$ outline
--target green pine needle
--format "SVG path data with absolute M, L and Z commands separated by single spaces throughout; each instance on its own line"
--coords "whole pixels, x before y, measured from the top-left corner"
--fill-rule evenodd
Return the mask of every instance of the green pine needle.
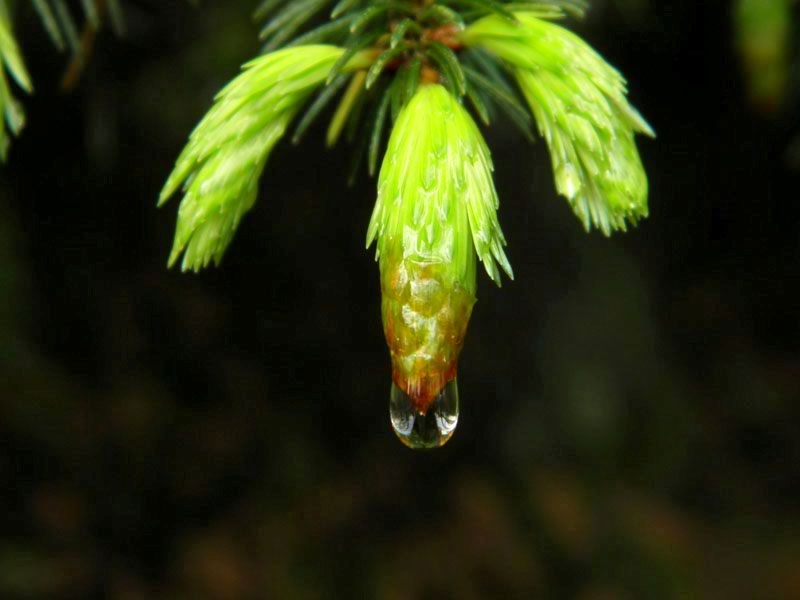
M 307 130 L 321 113 L 327 107 L 350 78 L 348 74 L 341 74 L 330 84 L 323 88 L 301 118 L 296 128 L 292 138 L 292 143 L 296 145 L 301 141 Z
M 396 47 L 391 47 L 380 54 L 369 69 L 365 84 L 367 89 L 371 88 L 377 79 L 383 72 L 390 62 L 397 58 L 405 52 L 405 49 L 401 47 L 395 46 Z
M 65 47 L 64 39 L 52 8 L 48 0 L 32 0 L 33 5 L 39 16 L 45 29 L 58 50 L 63 51 Z
M 124 13 L 120 0 L 106 0 L 104 5 L 97 0 L 81 0 L 80 4 L 82 8 L 85 22 L 81 23 L 75 20 L 66 0 L 32 0 L 32 4 L 54 46 L 60 51 L 69 48 L 73 58 L 80 60 L 82 52 L 79 33 L 82 28 L 89 26 L 97 31 L 101 28 L 106 17 L 109 22 L 114 33 L 119 36 L 123 36 L 126 28 Z
M 9 12 L 4 0 L 0 0 L 0 60 L 3 64 L 0 68 L 0 112 L 2 116 L 0 123 L 0 159 L 6 160 L 10 142 L 10 135 L 18 136 L 25 124 L 25 115 L 21 105 L 13 95 L 7 74 L 26 92 L 31 93 L 33 89 L 32 83 L 26 68 L 12 30 Z
M 531 132 L 532 122 L 531 116 L 515 93 L 506 87 L 503 82 L 493 78 L 491 73 L 484 74 L 467 67 L 463 67 L 472 90 L 483 93 L 500 107 L 527 138 L 534 139 Z
M 441 73 L 445 76 L 446 82 L 454 93 L 460 98 L 466 93 L 466 77 L 462 68 L 461 64 L 453 51 L 438 41 L 431 41 L 428 47 L 429 56 L 440 68 Z
M 340 103 L 329 125 L 326 141 L 328 147 L 334 146 L 337 142 L 353 110 L 364 90 L 365 84 L 366 74 L 363 70 L 357 72 L 352 78 L 349 86 L 343 95 Z
M 381 140 L 389 110 L 391 98 L 391 92 L 387 88 L 382 97 L 374 120 L 370 142 L 368 156 L 368 168 L 370 176 L 374 175 L 377 169 L 378 155 L 381 144 Z

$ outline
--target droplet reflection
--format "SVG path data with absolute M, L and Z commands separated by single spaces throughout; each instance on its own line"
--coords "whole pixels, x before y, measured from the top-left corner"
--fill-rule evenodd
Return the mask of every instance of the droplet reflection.
M 442 446 L 451 438 L 457 425 L 459 413 L 458 391 L 456 380 L 452 379 L 442 390 L 429 407 L 427 413 L 418 412 L 413 406 L 408 395 L 393 383 L 390 395 L 390 415 L 393 428 L 399 439 L 407 446 L 414 449 L 430 449 Z

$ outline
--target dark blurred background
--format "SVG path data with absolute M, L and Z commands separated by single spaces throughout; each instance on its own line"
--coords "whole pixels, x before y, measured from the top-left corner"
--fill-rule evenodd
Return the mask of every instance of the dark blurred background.
M 16 27 L 38 93 L 24 100 L 29 122 L 0 178 L 0 598 L 574 598 L 588 600 L 683 598 L 800 599 L 800 206 L 790 148 L 800 130 L 798 86 L 791 82 L 781 107 L 752 105 L 728 2 L 600 1 L 578 30 L 630 79 L 631 99 L 655 127 L 659 139 L 639 142 L 651 185 L 651 217 L 633 231 L 609 239 L 586 233 L 554 189 L 545 143 L 528 144 L 501 120 L 488 132 L 515 281 L 497 290 L 484 274 L 460 366 L 461 422 L 453 440 L 437 452 L 412 452 L 396 441 L 388 420 L 389 360 L 381 331 L 378 269 L 363 242 L 376 188 L 366 176 L 347 188 L 348 150 L 324 151 L 319 128 L 298 148 L 282 142 L 268 163 L 258 204 L 243 224 L 221 267 L 194 276 L 166 269 L 178 202 L 155 209 L 158 192 L 194 124 L 210 106 L 212 95 L 259 49 L 249 1 L 204 1 L 194 8 L 182 1 L 128 5 L 128 36 L 101 35 L 79 87 L 67 95 L 58 89 L 68 58 L 55 52 L 30 9 Z

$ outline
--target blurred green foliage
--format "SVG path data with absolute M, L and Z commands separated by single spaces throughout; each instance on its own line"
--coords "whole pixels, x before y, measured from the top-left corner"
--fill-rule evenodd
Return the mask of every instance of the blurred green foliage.
M 786 95 L 790 77 L 790 66 L 792 50 L 792 0 L 737 0 L 735 10 L 736 42 L 748 80 L 750 98 L 754 106 L 765 113 L 771 113 L 782 107 Z

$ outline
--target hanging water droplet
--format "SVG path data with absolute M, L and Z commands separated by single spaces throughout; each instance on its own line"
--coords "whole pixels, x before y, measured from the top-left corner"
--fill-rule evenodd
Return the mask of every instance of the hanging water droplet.
M 442 390 L 429 407 L 426 413 L 419 412 L 413 405 L 408 395 L 393 382 L 390 395 L 390 415 L 393 428 L 399 439 L 407 446 L 414 449 L 430 449 L 442 446 L 451 438 L 457 425 L 459 412 L 457 382 L 453 378 Z

